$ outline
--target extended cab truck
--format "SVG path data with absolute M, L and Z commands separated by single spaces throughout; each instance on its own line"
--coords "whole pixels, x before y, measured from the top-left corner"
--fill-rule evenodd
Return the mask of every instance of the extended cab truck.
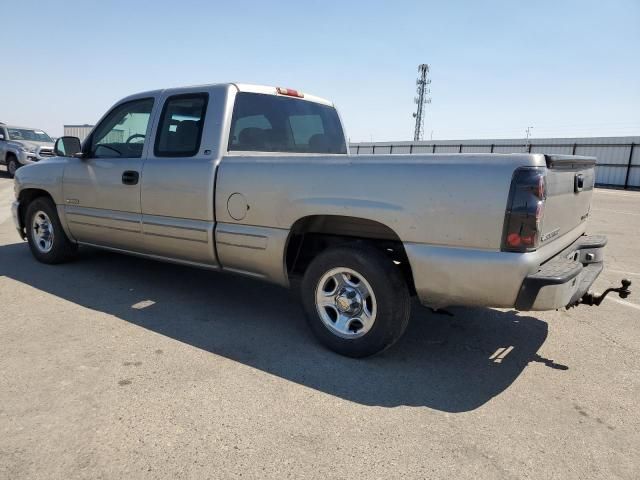
M 17 169 L 24 165 L 37 162 L 45 158 L 53 156 L 54 152 L 54 142 L 44 131 L 37 129 L 0 124 L 0 164 L 5 165 L 10 177 L 14 176 Z
M 350 157 L 339 117 L 331 102 L 289 89 L 235 84 L 225 84 L 144 92 L 121 100 L 103 117 L 81 147 L 78 138 L 64 137 L 56 141 L 56 157 L 20 169 L 16 174 L 13 213 L 19 234 L 28 240 L 33 255 L 44 263 L 57 263 L 71 258 L 79 244 L 250 276 L 285 286 L 300 277 L 301 296 L 311 328 L 324 344 L 341 354 L 358 357 L 376 353 L 395 343 L 407 326 L 412 294 L 433 309 L 453 305 L 545 310 L 575 305 L 588 298 L 587 291 L 603 267 L 604 236 L 585 236 L 594 182 L 594 158 L 534 154 L 384 155 Z

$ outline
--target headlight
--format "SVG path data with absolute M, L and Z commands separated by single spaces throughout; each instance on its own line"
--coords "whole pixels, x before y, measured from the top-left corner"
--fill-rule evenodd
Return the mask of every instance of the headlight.
M 24 145 L 19 147 L 20 149 L 21 150 L 30 153 L 35 153 L 37 149 L 37 147 L 33 147 L 25 146 Z

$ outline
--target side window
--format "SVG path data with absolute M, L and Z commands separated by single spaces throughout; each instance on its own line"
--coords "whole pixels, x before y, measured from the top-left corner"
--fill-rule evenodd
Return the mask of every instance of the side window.
M 23 137 L 21 131 L 17 129 L 9 129 L 9 134 L 11 139 L 14 140 L 23 140 Z
M 153 153 L 158 157 L 188 157 L 196 155 L 200 148 L 204 122 L 208 100 L 208 94 L 204 93 L 171 96 L 166 100 L 160 120 Z
M 141 158 L 147 130 L 154 101 L 152 97 L 128 102 L 115 107 L 101 123 L 95 129 L 91 139 L 90 152 L 93 157 L 100 158 Z

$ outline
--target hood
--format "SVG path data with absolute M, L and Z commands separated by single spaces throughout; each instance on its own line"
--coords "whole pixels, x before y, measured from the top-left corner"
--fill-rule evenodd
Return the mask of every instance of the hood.
M 16 145 L 19 145 L 27 147 L 48 147 L 53 148 L 55 143 L 51 142 L 39 142 L 35 141 L 19 140 L 10 140 L 9 142 Z

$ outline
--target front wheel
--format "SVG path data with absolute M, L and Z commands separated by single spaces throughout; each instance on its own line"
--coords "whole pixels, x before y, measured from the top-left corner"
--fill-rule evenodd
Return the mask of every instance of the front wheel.
M 10 178 L 14 178 L 16 173 L 16 172 L 20 166 L 20 165 L 17 159 L 12 155 L 7 158 L 6 168 Z
M 302 300 L 310 327 L 321 342 L 336 353 L 352 357 L 364 357 L 378 353 L 393 345 L 401 336 L 408 325 L 410 310 L 410 298 L 408 288 L 402 274 L 392 260 L 372 247 L 355 245 L 332 248 L 323 252 L 314 259 L 306 270 L 302 283 Z
M 25 218 L 25 225 L 29 246 L 33 255 L 38 261 L 49 264 L 55 264 L 67 261 L 73 257 L 77 250 L 77 245 L 71 242 L 66 235 L 58 217 L 55 205 L 50 199 L 43 197 L 38 197 L 28 205 Z

